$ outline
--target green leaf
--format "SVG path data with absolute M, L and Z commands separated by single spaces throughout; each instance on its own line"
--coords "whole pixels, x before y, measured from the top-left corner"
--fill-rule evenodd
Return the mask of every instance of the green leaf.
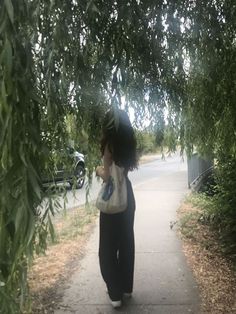
M 5 106 L 7 105 L 7 96 L 5 84 L 4 80 L 2 80 L 1 85 L 1 95 L 0 93 L 1 97 L 1 101 L 2 100 L 1 104 Z
M 34 91 L 29 91 L 29 95 L 32 99 L 34 101 L 40 104 L 43 104 L 43 102 L 39 95 Z
M 92 4 L 94 0 L 89 0 L 91 1 L 88 1 L 86 8 L 86 14 Z
M 53 242 L 55 242 L 55 233 L 53 225 L 51 219 L 50 215 L 48 215 L 48 220 L 49 230 L 52 241 Z
M 14 22 L 14 10 L 11 0 L 4 0 L 5 6 L 10 20 L 13 25 Z
M 8 148 L 5 144 L 2 149 L 1 164 L 2 168 L 5 170 L 7 170 L 8 160 Z
M 93 3 L 92 6 L 92 11 L 96 12 L 96 13 L 100 14 L 100 12 L 96 5 Z
M 6 66 L 9 76 L 12 70 L 12 63 L 13 65 L 12 58 L 12 47 L 10 42 L 7 37 L 5 42 L 5 46 L 4 48 L 5 52 L 5 56 Z
M 51 11 L 55 4 L 55 0 L 50 0 L 50 6 L 49 10 Z
M 19 154 L 20 158 L 26 167 L 28 166 L 25 156 L 24 145 L 25 144 L 21 143 L 19 149 Z
M 34 235 L 35 231 L 35 218 L 32 213 L 28 211 L 28 222 L 26 230 L 27 230 L 27 234 L 26 236 L 27 244 L 26 244 L 28 247 Z
M 5 17 L 2 22 L 0 26 L 0 34 L 3 32 L 6 26 L 6 21 L 7 21 L 6 17 Z
M 39 200 L 41 200 L 41 190 L 37 179 L 38 179 L 37 175 L 32 165 L 30 163 L 28 169 L 28 171 L 27 172 L 30 183 L 32 188 L 38 199 Z
M 25 208 L 19 207 L 18 207 L 16 211 L 16 214 L 14 219 L 15 227 L 16 232 L 18 232 L 18 230 L 22 223 L 24 223 L 25 219 Z

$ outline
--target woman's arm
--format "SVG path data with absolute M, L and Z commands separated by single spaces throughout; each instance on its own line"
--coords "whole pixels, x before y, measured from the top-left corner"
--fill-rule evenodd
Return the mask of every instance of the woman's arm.
M 103 166 L 98 166 L 96 169 L 96 174 L 102 178 L 105 182 L 107 181 L 110 175 L 110 171 L 109 169 L 112 163 L 112 155 L 108 148 L 108 146 L 107 144 L 104 151 L 103 162 Z

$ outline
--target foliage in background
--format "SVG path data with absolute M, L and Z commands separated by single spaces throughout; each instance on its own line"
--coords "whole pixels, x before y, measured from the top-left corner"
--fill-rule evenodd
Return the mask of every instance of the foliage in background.
M 157 146 L 155 142 L 155 135 L 152 133 L 148 131 L 146 131 L 136 130 L 137 147 L 137 151 L 139 156 L 150 153 L 152 153 L 156 152 L 157 148 Z
M 211 216 L 213 225 L 217 229 L 221 236 L 221 240 L 225 247 L 225 252 L 234 255 L 236 261 L 236 197 L 235 193 L 236 189 L 236 154 L 229 156 L 223 152 L 218 158 L 218 164 L 216 168 L 215 175 L 216 186 L 215 187 L 215 194 L 213 198 L 214 204 L 214 209 Z
M 77 126 L 77 120 L 75 115 L 71 114 L 70 114 L 66 116 L 66 126 L 68 134 L 69 140 L 69 144 L 78 151 L 86 155 L 88 154 L 89 148 L 89 140 L 88 133 L 81 127 Z M 79 131 L 78 133 L 78 129 L 79 127 Z
M 175 152 L 179 143 L 178 139 L 178 135 L 174 127 L 172 125 L 172 127 L 168 125 L 162 130 L 157 130 L 154 132 L 150 130 L 136 130 L 137 148 L 137 152 L 139 156 L 141 156 L 145 154 L 156 153 L 164 153 L 164 150 L 168 152 Z
M 228 256 L 235 264 L 236 260 L 236 251 L 235 222 L 235 212 L 229 204 L 224 203 L 226 197 L 225 192 L 222 188 L 222 185 L 218 185 L 213 187 L 216 189 L 214 196 L 210 196 L 203 192 L 197 193 L 198 192 L 192 193 L 187 197 L 186 202 L 191 204 L 193 206 L 193 210 L 183 216 L 180 221 L 180 227 L 182 234 L 190 238 L 196 238 L 198 231 L 198 225 L 206 225 L 212 231 L 220 249 L 221 253 Z M 229 202 L 229 199 L 226 201 Z
M 235 255 L 236 231 L 235 189 L 236 183 L 235 167 L 236 157 L 236 107 L 235 103 L 236 97 L 235 90 L 236 72 L 236 65 L 234 61 L 236 56 L 236 4 L 232 1 L 220 1 L 194 1 L 187 9 L 185 20 L 186 58 L 188 64 L 186 69 L 187 79 L 185 99 L 182 109 L 180 127 L 180 134 L 184 134 L 182 139 L 188 152 L 192 152 L 193 146 L 202 155 L 213 155 L 216 161 L 216 172 L 215 179 L 218 192 L 212 199 L 213 204 L 209 213 L 209 223 L 215 227 L 219 232 L 223 242 L 227 243 L 227 251 Z
M 171 149 L 175 149 L 177 139 L 190 153 L 194 145 L 202 153 L 214 153 L 220 168 L 233 170 L 230 160 L 235 159 L 236 127 L 235 85 L 236 65 L 235 61 L 236 45 L 236 6 L 234 2 L 217 0 L 197 1 L 180 0 L 176 1 L 136 0 L 125 1 L 89 0 L 54 1 L 18 0 L 0 0 L 0 194 L 0 311 L 4 313 L 16 313 L 24 305 L 27 294 L 26 276 L 28 264 L 35 251 L 46 248 L 46 235 L 52 228 L 50 217 L 54 212 L 53 199 L 49 198 L 45 213 L 39 206 L 44 198 L 48 196 L 42 188 L 42 173 L 45 169 L 53 174 L 52 152 L 72 141 L 88 154 L 89 175 L 100 158 L 98 150 L 102 118 L 108 106 L 133 108 L 137 126 L 141 126 L 148 119 L 158 129 L 156 140 L 159 144 L 163 138 Z M 225 190 L 222 205 L 233 198 L 231 186 L 226 184 L 225 173 L 222 169 L 219 173 L 219 183 Z M 167 132 L 163 135 L 163 118 L 167 106 L 169 112 Z M 219 213 L 230 217 L 234 210 L 222 208 Z M 231 180 L 234 187 L 236 178 L 232 176 Z M 225 155 L 225 160 L 221 158 L 221 150 Z

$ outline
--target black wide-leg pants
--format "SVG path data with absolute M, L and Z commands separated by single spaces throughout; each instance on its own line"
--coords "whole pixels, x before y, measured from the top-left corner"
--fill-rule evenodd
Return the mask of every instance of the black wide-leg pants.
M 101 273 L 104 280 L 105 281 L 110 298 L 114 301 L 121 300 L 123 293 L 131 293 L 133 289 L 134 259 L 135 250 L 134 241 L 134 232 L 133 228 L 134 224 L 135 202 L 131 183 L 127 178 L 128 205 L 127 209 L 123 212 L 115 214 L 110 214 L 100 213 L 100 230 L 99 253 L 99 258 Z

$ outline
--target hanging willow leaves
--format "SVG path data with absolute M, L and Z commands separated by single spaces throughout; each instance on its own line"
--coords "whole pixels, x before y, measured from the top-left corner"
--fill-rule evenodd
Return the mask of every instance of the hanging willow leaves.
M 11 0 L 4 0 L 4 2 L 9 18 L 12 24 L 14 23 L 14 11 L 13 6 Z

